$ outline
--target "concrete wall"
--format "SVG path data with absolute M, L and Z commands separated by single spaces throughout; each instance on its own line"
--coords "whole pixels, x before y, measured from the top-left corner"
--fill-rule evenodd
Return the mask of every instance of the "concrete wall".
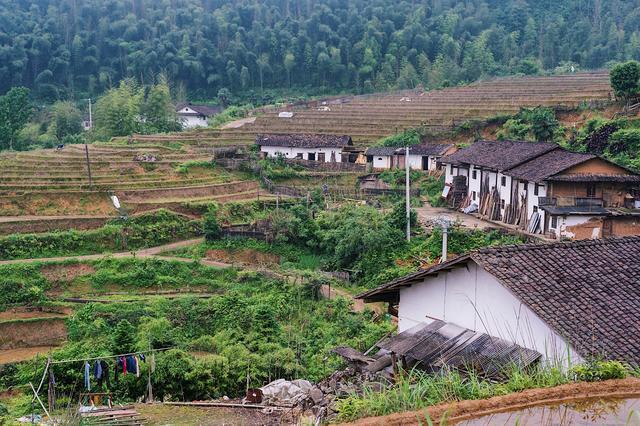
M 195 116 L 191 115 L 185 116 L 179 116 L 180 120 L 182 123 L 183 128 L 188 129 L 200 127 L 207 127 L 208 123 L 207 119 L 201 116 Z
M 301 153 L 304 160 L 309 160 L 309 153 L 315 154 L 315 161 L 318 161 L 318 153 L 325 153 L 325 162 L 331 162 L 331 157 L 332 153 L 335 154 L 335 162 L 342 162 L 342 149 L 337 147 L 323 148 L 302 148 L 288 147 L 266 146 L 262 146 L 260 151 L 266 153 L 267 158 L 268 157 L 276 158 L 279 153 L 286 158 L 291 159 L 295 159 Z
M 404 331 L 422 322 L 429 322 L 438 319 L 513 342 L 542 353 L 548 362 L 566 365 L 568 353 L 571 360 L 579 362 L 581 358 L 560 335 L 554 331 L 531 310 L 493 277 L 473 261 L 469 261 L 467 265 L 427 278 L 422 282 L 400 290 L 399 316 L 399 332 Z
M 391 166 L 391 156 L 385 155 L 375 155 L 377 156 L 373 156 L 373 168 L 378 169 L 389 169 Z

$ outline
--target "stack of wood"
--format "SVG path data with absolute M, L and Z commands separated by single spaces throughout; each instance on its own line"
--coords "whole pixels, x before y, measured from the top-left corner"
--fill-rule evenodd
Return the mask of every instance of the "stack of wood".
M 479 211 L 480 215 L 489 219 L 490 220 L 501 220 L 502 216 L 501 211 L 501 201 L 499 191 L 494 187 L 492 190 L 482 195 L 480 200 Z
M 81 413 L 83 421 L 82 424 L 93 425 L 128 426 L 136 426 L 146 424 L 145 420 L 138 413 L 133 406 L 127 406 L 123 407 L 105 408 L 100 408 L 90 411 Z
M 468 190 L 467 185 L 467 178 L 464 176 L 453 176 L 453 184 L 451 190 L 449 194 L 450 206 L 454 208 L 459 208 L 462 202 L 467 195 Z
M 523 216 L 526 220 L 526 208 L 527 210 L 526 202 L 526 198 L 522 195 L 518 195 L 518 186 L 516 185 L 513 190 L 511 196 L 512 203 L 505 206 L 505 211 L 504 215 L 503 222 L 514 225 L 521 226 Z

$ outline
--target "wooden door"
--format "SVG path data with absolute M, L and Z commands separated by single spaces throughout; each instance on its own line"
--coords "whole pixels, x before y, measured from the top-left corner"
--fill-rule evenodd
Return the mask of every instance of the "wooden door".
M 318 153 L 317 161 L 320 162 L 325 162 L 325 153 Z

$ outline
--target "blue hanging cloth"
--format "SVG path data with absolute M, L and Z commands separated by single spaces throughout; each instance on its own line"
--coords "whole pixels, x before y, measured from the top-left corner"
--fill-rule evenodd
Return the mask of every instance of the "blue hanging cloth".
M 87 391 L 90 391 L 90 378 L 91 368 L 88 362 L 86 361 L 85 360 L 84 369 L 84 380 Z

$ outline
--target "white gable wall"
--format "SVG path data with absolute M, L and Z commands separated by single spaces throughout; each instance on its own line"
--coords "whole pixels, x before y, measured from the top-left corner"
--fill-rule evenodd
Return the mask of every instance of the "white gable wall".
M 187 129 L 201 127 L 208 127 L 208 120 L 204 116 L 192 115 L 182 115 L 178 113 L 178 115 L 183 127 Z
M 387 155 L 374 155 L 373 158 L 373 168 L 378 169 L 390 169 L 391 165 L 391 156 Z
M 551 363 L 568 364 L 568 353 L 572 362 L 581 362 L 581 358 L 565 341 L 532 311 L 516 297 L 493 276 L 470 260 L 467 267 L 462 266 L 426 279 L 422 282 L 400 290 L 399 316 L 399 332 L 404 331 L 422 322 L 429 322 L 438 319 L 507 340 L 538 351 Z
M 340 162 L 342 161 L 341 157 L 342 149 L 337 147 L 313 148 L 282 147 L 275 146 L 261 146 L 260 150 L 265 153 L 269 157 L 275 158 L 280 154 L 288 159 L 295 159 L 301 153 L 304 160 L 308 160 L 309 153 L 315 154 L 315 161 L 318 161 L 318 153 L 325 153 L 325 162 L 331 162 L 331 156 L 334 152 L 336 162 Z

